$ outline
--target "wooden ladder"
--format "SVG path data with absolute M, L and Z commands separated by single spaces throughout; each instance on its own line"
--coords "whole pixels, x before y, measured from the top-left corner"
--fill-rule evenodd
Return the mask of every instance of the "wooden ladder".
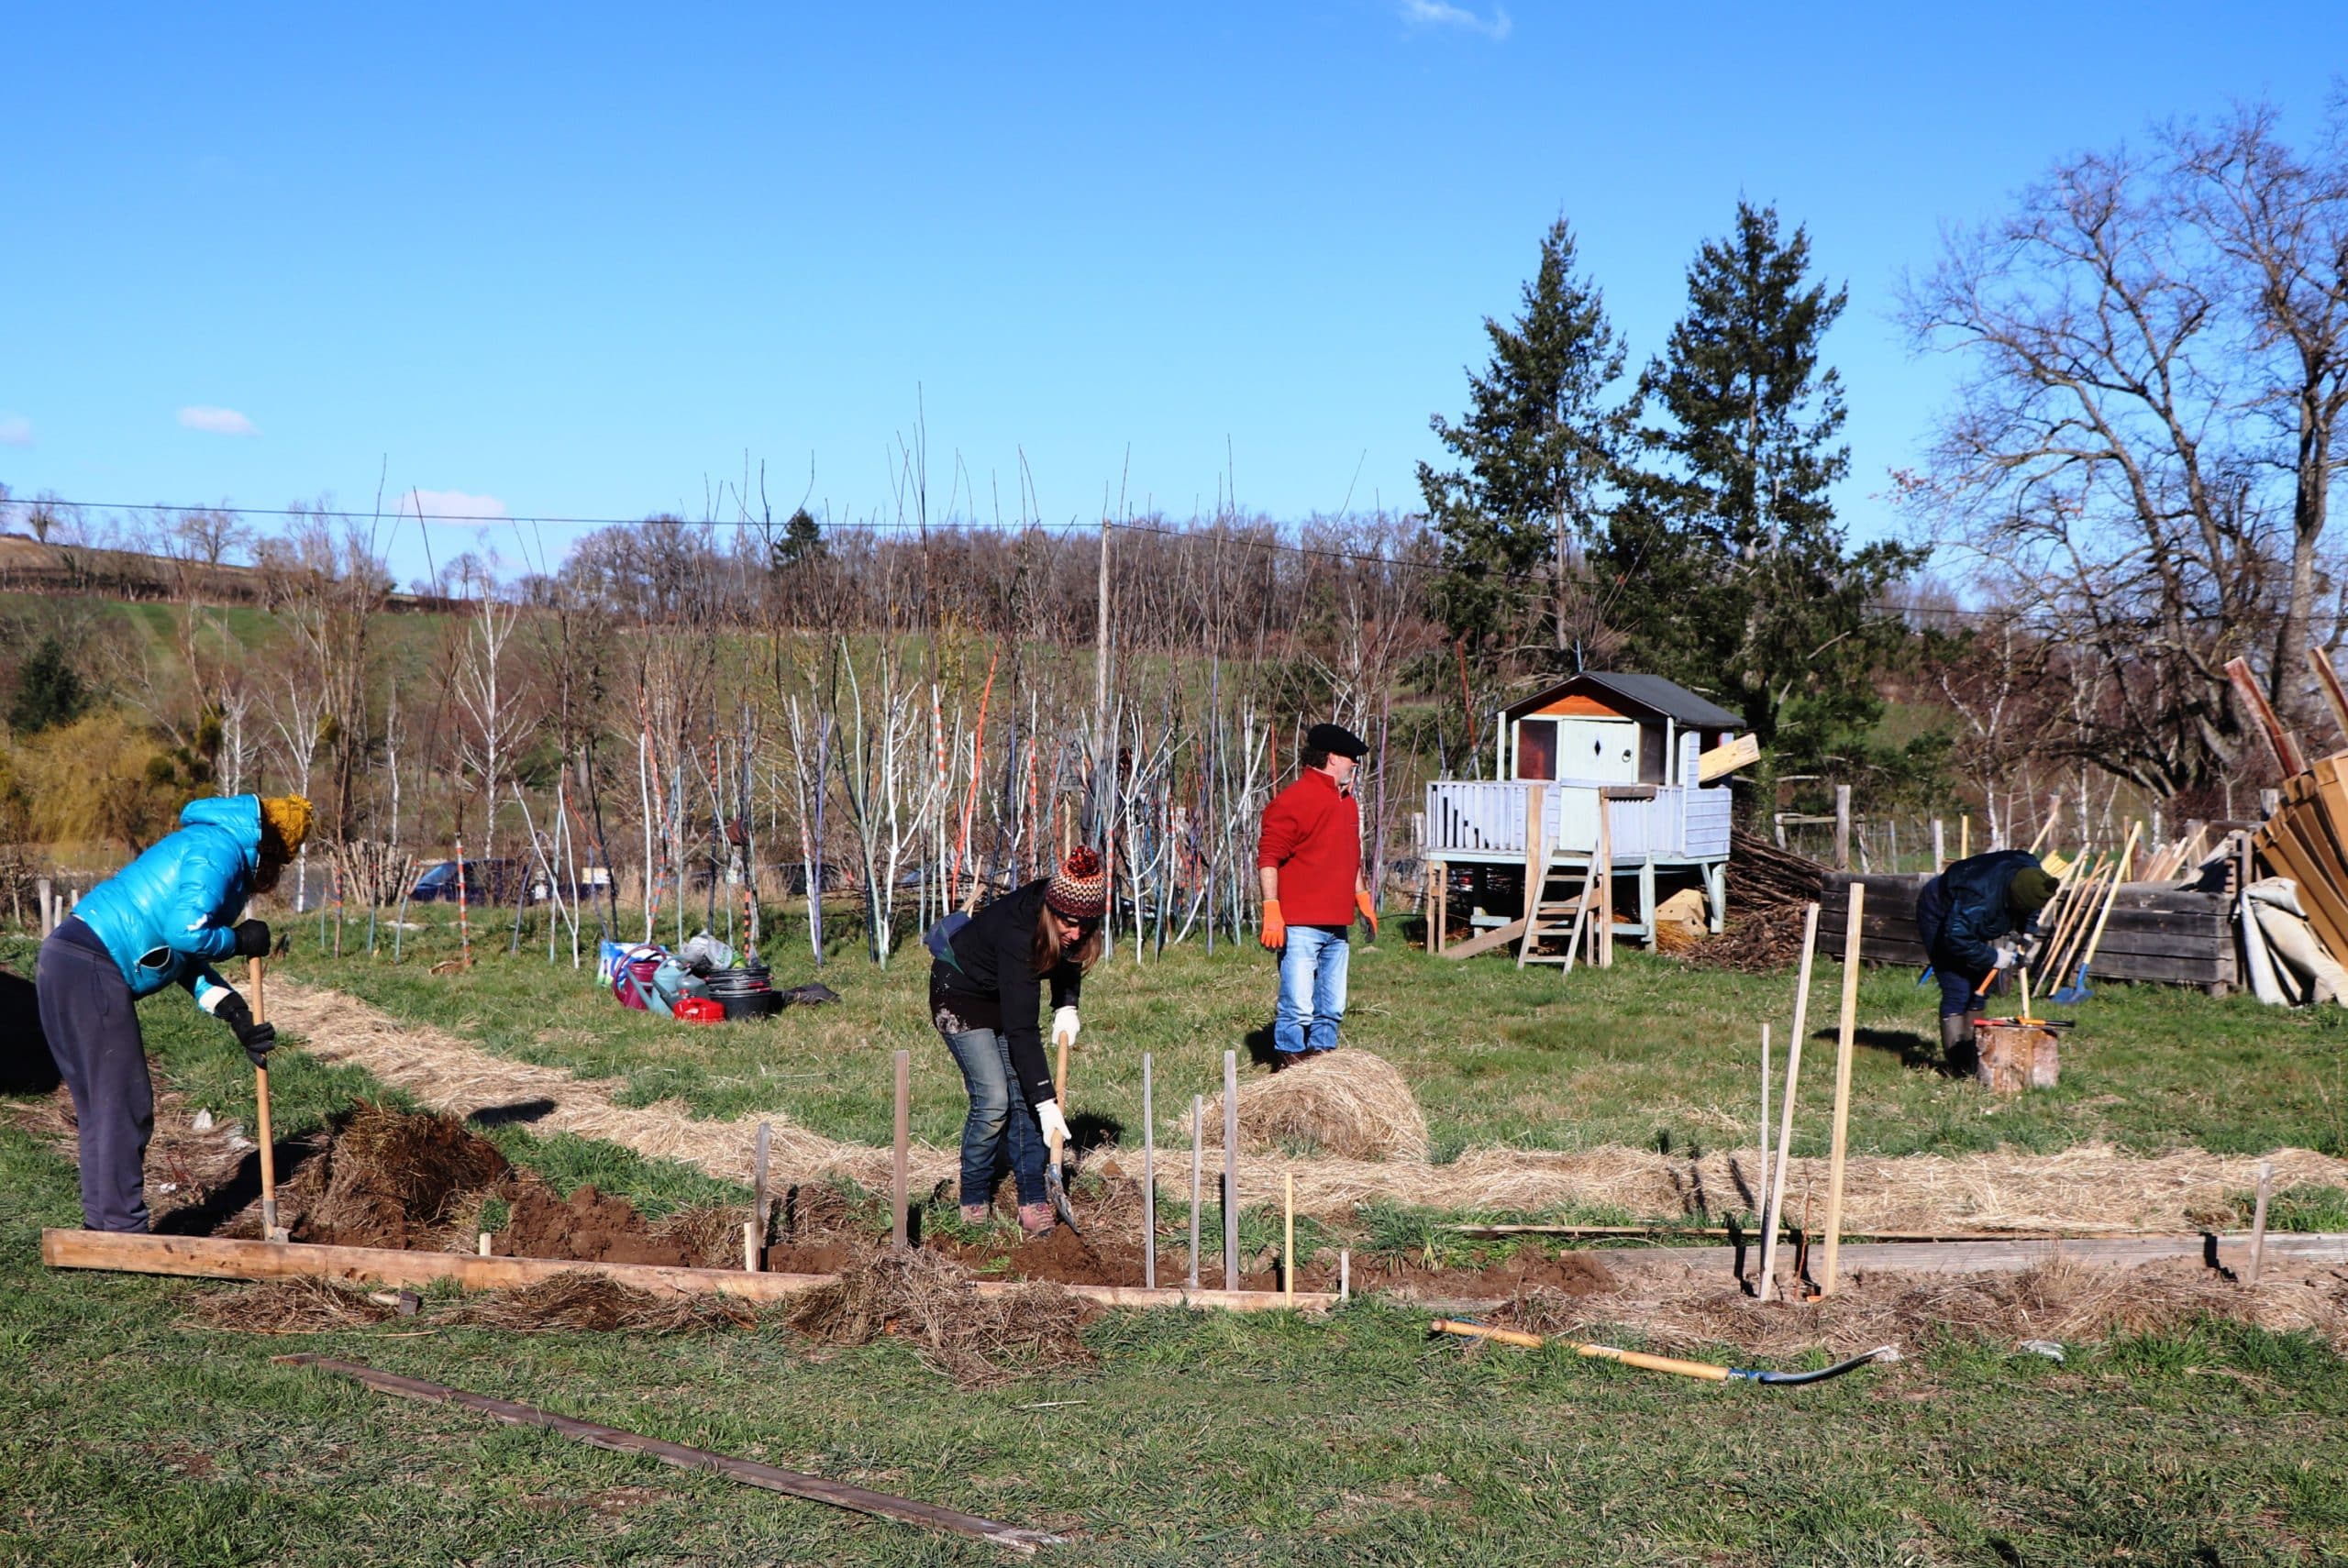
M 1593 882 L 1597 860 L 1594 855 L 1583 868 L 1579 893 L 1558 899 L 1549 897 L 1553 879 L 1570 889 L 1572 867 L 1553 867 L 1545 854 L 1536 881 L 1528 880 L 1528 889 L 1538 889 L 1530 906 L 1517 959 L 1520 969 L 1529 963 L 1561 964 L 1569 973 L 1583 929 L 1593 904 Z M 1567 939 L 1562 954 L 1546 955 L 1534 951 L 1543 937 L 1563 936 Z

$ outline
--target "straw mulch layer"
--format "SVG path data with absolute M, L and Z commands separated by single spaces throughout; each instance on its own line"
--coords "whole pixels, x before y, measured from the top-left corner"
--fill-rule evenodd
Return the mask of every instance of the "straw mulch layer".
M 661 1296 L 639 1290 L 600 1275 L 582 1271 L 559 1275 L 538 1284 L 472 1297 L 432 1320 L 441 1323 L 526 1331 L 618 1331 L 671 1333 L 756 1325 L 756 1314 L 746 1305 L 721 1296 Z
M 1961 1156 L 1861 1157 L 1851 1161 L 1845 1219 L 1852 1231 L 2189 1229 L 2255 1184 L 2258 1157 L 2187 1150 L 2144 1158 L 2093 1143 L 2046 1155 L 2012 1152 Z M 1360 1203 L 1380 1198 L 1433 1208 L 1534 1212 L 1570 1206 L 1611 1206 L 1638 1216 L 1669 1216 L 1742 1207 L 1757 1161 L 1752 1150 L 1714 1153 L 1695 1163 L 1645 1149 L 1612 1146 L 1572 1153 L 1481 1148 L 1441 1166 L 1406 1159 L 1291 1158 L 1266 1154 L 1241 1162 L 1241 1198 L 1248 1204 L 1279 1202 L 1284 1175 L 1294 1175 L 1300 1212 L 1344 1219 Z M 288 985 L 272 991 L 272 1012 L 324 1059 L 354 1062 L 453 1114 L 524 1100 L 547 1099 L 555 1107 L 532 1125 L 602 1138 L 652 1157 L 678 1159 L 727 1180 L 748 1181 L 758 1120 L 697 1121 L 674 1100 L 639 1109 L 614 1106 L 607 1086 L 495 1057 L 437 1028 L 401 1025 L 363 1003 L 330 991 Z M 774 1117 L 775 1167 L 803 1182 L 836 1175 L 884 1190 L 889 1181 L 890 1150 L 828 1141 Z M 2290 1148 L 2269 1153 L 2277 1184 L 2348 1186 L 2348 1161 Z M 912 1163 L 916 1191 L 957 1175 L 958 1153 L 915 1144 Z M 1795 1159 L 1789 1168 L 1789 1196 L 1813 1176 L 1823 1191 L 1823 1160 Z M 1221 1164 L 1219 1140 L 1205 1151 L 1209 1169 Z M 1341 1063 L 1351 1048 L 1301 1073 Z
M 1261 1153 L 1300 1141 L 1343 1158 L 1424 1162 L 1430 1147 L 1424 1117 L 1402 1076 L 1388 1062 L 1365 1051 L 1346 1047 L 1243 1084 L 1238 1090 L 1237 1124 L 1243 1151 Z M 1205 1125 L 1219 1130 L 1224 1126 L 1223 1096 L 1217 1095 L 1206 1104 Z M 1186 1137 L 1188 1130 L 1178 1121 L 1168 1128 L 1173 1137 Z
M 1569 1340 L 1609 1340 L 1633 1330 L 1647 1347 L 1677 1354 L 1733 1345 L 1741 1365 L 1788 1360 L 1817 1348 L 1841 1358 L 1888 1343 L 1910 1348 L 1942 1335 L 2010 1345 L 2027 1338 L 2075 1343 L 2175 1331 L 2206 1319 L 2237 1321 L 2277 1331 L 2311 1331 L 2339 1349 L 2348 1349 L 2348 1277 L 2337 1270 L 2270 1276 L 2255 1288 L 2241 1286 L 2192 1260 L 2172 1260 L 2129 1269 L 2092 1267 L 2060 1258 L 2023 1272 L 1962 1275 L 1864 1275 L 1846 1281 L 1834 1296 L 1807 1304 L 1758 1303 L 1730 1285 L 1693 1278 L 1644 1290 L 1635 1280 L 1612 1292 L 1572 1295 L 1539 1289 L 1521 1295 L 1493 1320 Z
M 1036 1284 L 990 1298 L 978 1296 L 968 1270 L 935 1253 L 916 1251 L 877 1255 L 798 1298 L 789 1316 L 792 1328 L 835 1345 L 861 1345 L 885 1336 L 906 1340 L 924 1362 L 966 1386 L 991 1386 L 1039 1371 L 1092 1365 L 1096 1358 L 1079 1337 L 1089 1309 L 1057 1285 Z
M 371 1299 L 369 1292 L 319 1279 L 299 1277 L 260 1282 L 231 1293 L 208 1292 L 195 1298 L 192 1308 L 194 1318 L 209 1327 L 235 1331 L 263 1333 L 316 1332 L 372 1325 L 396 1315 L 396 1309 Z

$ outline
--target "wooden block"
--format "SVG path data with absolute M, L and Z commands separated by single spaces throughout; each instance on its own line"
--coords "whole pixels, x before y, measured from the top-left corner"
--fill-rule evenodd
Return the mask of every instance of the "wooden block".
M 1976 1029 L 1978 1061 L 1977 1080 L 1997 1094 L 2015 1094 L 2030 1088 L 2053 1087 L 2058 1078 L 2059 1064 L 2055 1032 L 2032 1026 L 1980 1024 Z
M 1761 751 L 1756 736 L 1749 734 L 1734 738 L 1701 754 L 1698 760 L 1698 780 L 1700 784 L 1708 783 L 1758 760 Z

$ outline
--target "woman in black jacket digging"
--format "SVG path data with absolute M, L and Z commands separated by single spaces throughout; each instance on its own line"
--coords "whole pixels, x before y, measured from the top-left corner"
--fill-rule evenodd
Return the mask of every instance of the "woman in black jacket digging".
M 935 957 L 929 991 L 934 1022 L 962 1070 L 971 1101 L 962 1140 L 960 1194 L 962 1219 L 972 1225 L 986 1222 L 998 1174 L 1006 1162 L 1015 1179 L 1019 1222 L 1028 1236 L 1043 1236 L 1055 1226 L 1045 1177 L 1050 1144 L 1069 1132 L 1046 1058 L 1037 1016 L 1048 981 L 1055 1037 L 1076 1038 L 1081 977 L 1102 953 L 1101 922 L 1107 898 L 1106 868 L 1096 852 L 1081 845 L 1071 852 L 1051 878 L 1020 888 L 964 922 L 942 922 L 927 940 Z

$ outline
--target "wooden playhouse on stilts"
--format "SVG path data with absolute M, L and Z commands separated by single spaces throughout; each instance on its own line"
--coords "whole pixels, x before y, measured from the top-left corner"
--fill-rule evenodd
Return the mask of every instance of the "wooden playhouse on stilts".
M 1645 674 L 1588 671 L 1534 693 L 1499 711 L 1491 780 L 1439 779 L 1428 785 L 1423 831 L 1428 871 L 1430 949 L 1458 957 L 1510 945 L 1522 962 L 1564 961 L 1580 939 L 1601 959 L 1617 935 L 1652 942 L 1658 900 L 1676 886 L 1700 889 L 1710 930 L 1722 930 L 1732 816 L 1725 775 L 1757 754 L 1738 716 L 1665 678 Z

